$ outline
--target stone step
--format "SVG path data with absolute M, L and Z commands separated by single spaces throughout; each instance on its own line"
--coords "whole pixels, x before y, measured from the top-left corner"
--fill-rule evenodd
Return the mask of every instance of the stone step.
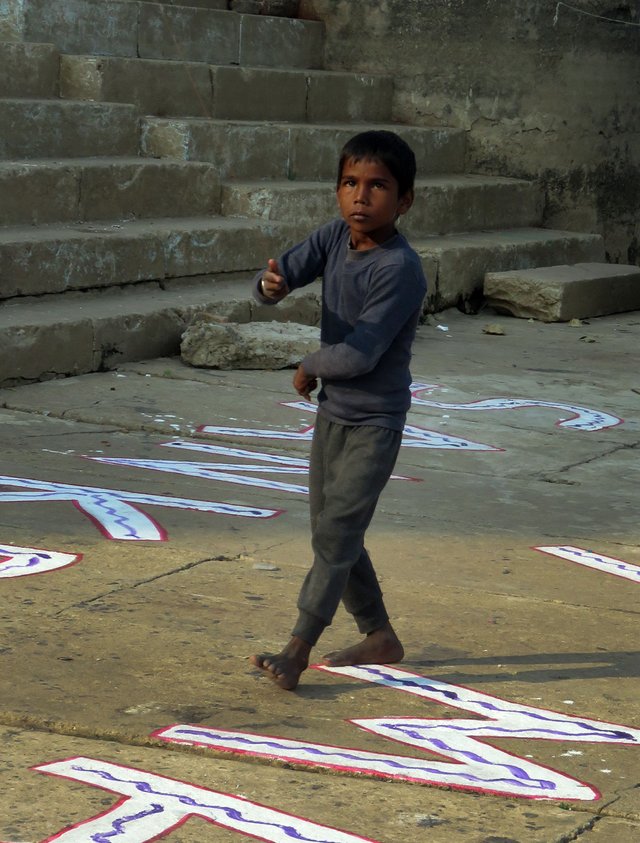
M 578 263 L 573 265 L 546 266 L 533 269 L 514 269 L 503 272 L 490 272 L 485 275 L 484 292 L 488 304 L 501 312 L 524 318 L 532 318 L 547 322 L 557 322 L 601 316 L 640 309 L 640 266 L 599 263 Z
M 227 10 L 229 7 L 229 0 L 154 0 L 154 2 L 163 5 L 168 5 L 174 7 L 181 7 L 183 6 L 201 8 L 213 10 Z M 123 0 L 123 2 L 138 2 L 138 0 Z
M 136 218 L 194 216 L 217 214 L 220 210 L 220 180 L 213 165 L 191 162 L 120 157 L 105 158 L 15 161 L 0 162 L 0 225 L 7 226 Z
M 0 297 L 6 299 L 18 296 L 31 296 L 125 285 L 148 280 L 160 280 L 219 272 L 254 271 L 265 263 L 266 257 L 281 250 L 283 243 L 291 242 L 291 232 L 277 224 L 216 217 L 189 217 L 146 220 L 123 220 L 76 224 L 8 227 L 0 229 Z
M 96 103 L 38 99 L 0 99 L 0 159 L 16 159 L 100 156 L 136 155 L 138 151 L 138 115 L 135 106 L 117 103 Z
M 414 204 L 408 214 L 399 221 L 399 229 L 409 237 L 488 229 L 525 227 L 541 224 L 543 197 L 540 189 L 533 183 L 520 180 L 478 175 L 453 175 L 449 176 L 434 176 L 416 181 Z M 307 228 L 316 227 L 337 215 L 335 184 L 324 182 L 275 181 L 270 183 L 260 182 L 226 182 L 222 188 L 222 211 L 223 215 L 283 221 L 293 223 L 302 220 Z
M 279 17 L 240 14 L 197 4 L 191 6 L 151 2 L 119 2 L 115 0 L 24 0 L 24 40 L 54 43 L 62 52 L 149 59 L 292 68 L 316 68 L 322 66 L 324 34 L 324 25 L 320 22 Z
M 59 53 L 56 48 L 49 44 L 38 44 L 1 42 L 0 47 L 0 98 L 11 97 L 27 97 L 44 98 L 58 96 L 58 83 Z
M 0 386 L 5 386 L 62 376 L 76 375 L 113 368 L 124 362 L 179 354 L 181 334 L 195 315 L 223 297 L 229 299 L 235 294 L 236 299 L 245 298 L 248 315 L 247 277 L 243 276 L 242 281 L 231 283 L 208 277 L 204 279 L 184 279 L 172 284 L 144 283 L 126 288 L 13 299 L 0 306 L 0 332 L 3 338 L 3 353 L 0 357 Z
M 181 336 L 188 321 L 200 310 L 214 308 L 234 321 L 245 322 L 255 318 L 272 319 L 274 314 L 256 315 L 248 291 L 248 273 L 186 278 L 176 274 L 174 280 L 133 284 L 117 288 L 96 289 L 96 281 L 105 282 L 107 274 L 115 276 L 121 253 L 117 240 L 110 249 L 115 262 L 105 273 L 105 253 L 98 251 L 87 263 L 88 272 L 100 271 L 90 290 L 10 299 L 0 306 L 0 324 L 5 352 L 0 358 L 0 385 L 112 368 L 125 361 L 177 354 Z M 603 249 L 600 237 L 539 229 L 525 229 L 508 232 L 492 232 L 427 238 L 414 244 L 422 258 L 430 283 L 429 304 L 433 307 L 449 295 L 451 305 L 464 303 L 464 297 L 456 292 L 466 283 L 469 297 L 487 268 L 545 263 L 551 254 L 601 254 Z M 163 265 L 175 274 L 190 263 L 190 249 L 206 253 L 206 259 L 198 261 L 201 269 L 211 265 L 224 240 L 232 250 L 244 244 L 259 253 L 248 261 L 262 267 L 266 254 L 276 254 L 292 242 L 292 232 L 258 227 L 255 223 L 225 240 L 222 229 L 230 224 L 226 220 L 218 229 L 217 245 L 208 220 L 207 242 L 193 241 L 193 220 L 185 230 L 176 225 L 146 226 L 156 240 L 144 249 L 143 224 L 129 225 L 129 231 L 138 230 L 137 248 L 123 260 L 146 261 L 147 277 L 161 277 Z M 41 272 L 60 274 L 60 266 L 41 263 Z M 74 255 L 69 248 L 61 258 L 67 264 L 81 253 L 78 246 Z M 306 321 L 291 312 L 287 318 Z M 4 264 L 0 245 L 0 273 Z M 226 269 L 234 262 L 222 259 Z M 70 289 L 75 279 L 70 278 L 66 289 Z
M 194 118 L 172 118 L 144 117 L 141 122 L 141 147 L 143 154 L 158 157 L 184 158 L 188 160 L 207 161 L 215 164 L 222 178 L 256 180 L 269 179 L 320 180 L 336 178 L 337 162 L 340 149 L 355 133 L 371 129 L 384 129 L 397 132 L 409 143 L 416 155 L 419 174 L 456 173 L 464 169 L 466 146 L 466 131 L 453 128 L 416 127 L 399 124 L 337 124 L 210 120 Z
M 601 262 L 605 257 L 603 240 L 600 235 L 538 228 L 522 228 L 509 230 L 476 232 L 429 237 L 411 242 L 420 256 L 429 282 L 428 303 L 430 309 L 438 310 L 469 303 L 469 309 L 473 309 L 473 303 L 481 298 L 485 273 L 545 266 L 562 263 Z
M 295 70 L 217 65 L 208 65 L 201 62 L 183 62 L 85 55 L 63 55 L 61 59 L 60 88 L 62 97 L 85 100 L 134 103 L 143 115 L 184 116 L 237 120 L 271 120 L 301 122 L 381 122 L 390 120 L 393 88 L 391 77 L 315 70 Z

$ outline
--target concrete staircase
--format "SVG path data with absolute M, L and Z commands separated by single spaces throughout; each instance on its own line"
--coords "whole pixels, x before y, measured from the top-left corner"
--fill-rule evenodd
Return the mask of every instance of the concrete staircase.
M 405 229 L 422 258 L 430 281 L 429 308 L 443 309 L 476 296 L 486 271 L 603 260 L 604 250 L 599 236 L 541 229 L 542 197 L 534 185 L 518 180 L 464 173 L 465 135 L 461 130 L 390 125 L 393 86 L 390 78 L 321 70 L 323 29 L 320 23 L 228 12 L 225 0 L 192 0 L 192 5 L 113 0 L 24 0 L 23 40 L 0 45 L 0 385 L 111 368 L 124 361 L 177 353 L 182 330 L 195 313 L 220 301 L 247 297 L 247 279 L 273 255 L 336 213 L 333 194 L 337 154 L 342 143 L 361 128 L 390 127 L 402 134 L 416 151 L 420 176 L 414 208 L 406 218 Z

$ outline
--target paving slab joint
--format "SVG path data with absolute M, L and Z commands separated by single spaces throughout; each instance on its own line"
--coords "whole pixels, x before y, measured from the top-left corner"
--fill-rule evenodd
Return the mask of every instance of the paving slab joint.
M 183 573 L 211 562 L 228 561 L 232 562 L 241 560 L 245 555 L 240 553 L 233 556 L 219 555 L 190 562 L 178 567 L 148 578 L 100 593 L 90 598 L 60 609 L 54 613 L 55 617 L 61 616 L 70 609 L 86 608 L 92 604 L 100 601 L 111 596 L 147 585 L 170 576 Z M 125 427 L 121 429 L 126 432 L 130 429 Z
M 574 831 L 568 834 L 563 835 L 557 839 L 554 843 L 572 843 L 572 842 L 580 839 L 584 834 L 593 830 L 595 826 L 604 817 L 598 816 L 593 816 L 588 822 L 581 825 Z

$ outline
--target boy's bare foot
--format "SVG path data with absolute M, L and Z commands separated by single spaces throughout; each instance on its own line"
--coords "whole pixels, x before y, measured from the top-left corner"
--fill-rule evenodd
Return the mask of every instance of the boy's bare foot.
M 368 634 L 363 640 L 354 646 L 330 653 L 324 656 L 321 662 L 325 665 L 335 667 L 368 664 L 387 664 L 401 661 L 404 656 L 404 649 L 391 624 L 387 622 L 385 626 Z
M 308 668 L 309 657 L 312 647 L 305 641 L 294 635 L 280 653 L 274 655 L 270 654 L 254 655 L 250 657 L 251 663 L 261 670 L 281 688 L 287 690 L 292 690 L 297 686 L 300 676 Z

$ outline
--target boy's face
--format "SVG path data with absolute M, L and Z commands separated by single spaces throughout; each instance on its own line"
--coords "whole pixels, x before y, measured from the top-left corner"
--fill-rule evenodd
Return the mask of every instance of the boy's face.
M 352 247 L 361 250 L 373 248 L 389 239 L 393 235 L 397 218 L 408 211 L 413 201 L 413 190 L 399 197 L 398 182 L 386 165 L 376 160 L 361 160 L 347 159 L 344 164 L 337 190 L 337 199 L 342 217 L 350 227 Z

